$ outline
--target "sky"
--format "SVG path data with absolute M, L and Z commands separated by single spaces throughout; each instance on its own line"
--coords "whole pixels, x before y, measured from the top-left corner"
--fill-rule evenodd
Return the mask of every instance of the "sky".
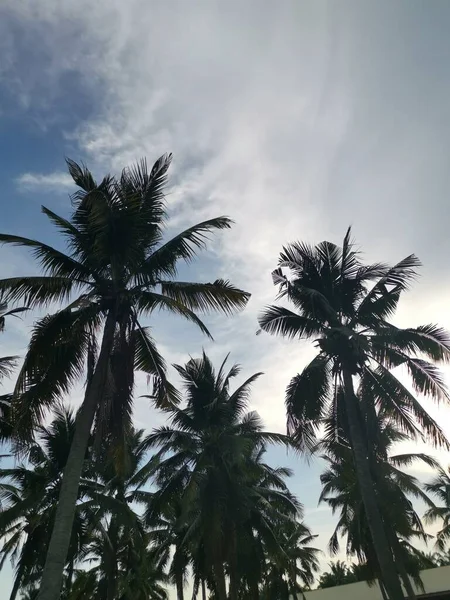
M 207 318 L 216 342 L 212 345 L 188 324 L 161 316 L 153 323 L 157 340 L 168 362 L 181 363 L 205 349 L 217 363 L 230 351 L 230 360 L 242 364 L 242 380 L 258 370 L 266 373 L 254 387 L 251 403 L 271 430 L 285 430 L 284 391 L 289 379 L 303 368 L 314 352 L 307 342 L 291 342 L 256 334 L 258 312 L 276 297 L 271 275 L 283 244 L 298 240 L 316 243 L 325 239 L 339 243 L 350 224 L 365 260 L 394 262 L 414 252 L 423 262 L 420 279 L 403 300 L 396 319 L 400 326 L 436 322 L 450 329 L 449 197 L 450 187 L 450 37 L 450 5 L 447 0 L 377 0 L 281 0 L 277 3 L 267 0 L 167 0 L 96 0 L 1 0 L 0 5 L 0 130 L 1 230 L 60 243 L 40 210 L 41 203 L 64 215 L 69 214 L 71 185 L 63 162 L 66 156 L 85 162 L 98 177 L 119 170 L 144 156 L 150 163 L 166 152 L 174 152 L 167 197 L 171 220 L 168 235 L 205 218 L 226 214 L 236 221 L 232 230 L 219 235 L 197 261 L 182 271 L 182 276 L 204 281 L 223 276 L 253 294 L 246 310 L 239 316 Z M 324 549 L 336 521 L 325 507 L 318 507 L 320 462 L 309 464 L 278 449 L 269 451 L 272 462 L 295 468 L 291 486 L 305 506 L 305 520 L 318 536 L 315 544 Z M 0 341 L 0 353 L 24 355 L 34 315 L 10 322 Z M 0 277 L 31 274 L 37 269 L 29 255 L 11 247 L 0 248 Z M 139 426 L 151 428 L 163 419 L 140 395 L 145 393 L 145 378 L 139 378 L 134 415 Z M 450 409 L 430 406 L 430 411 L 450 434 Z M 0 573 L 0 588 L 6 594 L 11 584 L 11 571 Z M 79 403 L 81 390 L 75 389 L 70 401 Z M 444 465 L 450 458 L 438 453 Z

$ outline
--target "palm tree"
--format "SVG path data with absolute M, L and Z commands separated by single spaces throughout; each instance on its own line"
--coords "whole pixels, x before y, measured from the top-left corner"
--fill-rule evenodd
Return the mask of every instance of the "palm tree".
M 450 538 L 450 467 L 447 471 L 437 464 L 437 474 L 433 480 L 425 485 L 425 490 L 438 498 L 440 505 L 430 507 L 425 514 L 426 521 L 432 523 L 438 520 L 442 522 L 442 528 L 437 532 L 436 547 L 442 553 L 447 550 L 448 542 Z
M 320 589 L 329 588 L 356 582 L 357 580 L 351 569 L 342 561 L 338 561 L 329 563 L 329 570 L 321 575 L 318 586 Z
M 283 524 L 277 532 L 282 552 L 277 561 L 269 552 L 266 557 L 266 566 L 261 593 L 262 600 L 288 600 L 296 595 L 304 589 L 308 589 L 314 582 L 314 574 L 319 571 L 318 555 L 320 551 L 309 545 L 315 537 L 304 523 L 297 522 Z
M 112 431 L 120 438 L 122 426 L 130 421 L 134 367 L 144 371 L 155 381 L 154 397 L 159 402 L 177 400 L 177 393 L 166 381 L 164 360 L 158 352 L 149 330 L 142 325 L 141 317 L 164 309 L 192 321 L 205 333 L 210 334 L 195 312 L 218 311 L 230 313 L 245 306 L 250 295 L 219 279 L 209 284 L 173 281 L 180 260 L 190 261 L 203 246 L 210 232 L 231 227 L 231 221 L 225 217 L 208 220 L 193 226 L 166 242 L 162 242 L 167 213 L 163 191 L 172 155 L 163 155 L 149 172 L 145 161 L 124 170 L 119 178 L 107 176 L 98 185 L 87 168 L 68 160 L 69 172 L 79 189 L 72 197 L 74 212 L 69 220 L 59 216 L 43 206 L 43 211 L 67 242 L 67 254 L 40 241 L 7 234 L 0 234 L 1 242 L 29 248 L 43 267 L 43 275 L 0 280 L 0 292 L 8 302 L 23 300 L 28 307 L 47 307 L 56 301 L 64 307 L 40 320 L 35 326 L 26 357 L 16 385 L 14 407 L 18 431 L 31 431 L 36 422 L 40 422 L 46 409 L 68 390 L 83 372 L 87 361 L 88 381 L 65 474 L 38 600 L 58 600 L 74 515 L 78 486 L 90 432 L 95 418 L 99 436 Z M 102 342 L 97 346 L 96 335 L 103 324 Z
M 176 539 L 181 541 L 177 548 L 180 557 L 188 555 L 179 563 L 183 566 L 200 556 L 206 561 L 193 569 L 214 586 L 215 597 L 219 600 L 227 600 L 226 575 L 228 571 L 230 583 L 230 600 L 236 600 L 239 589 L 240 566 L 244 566 L 239 558 L 239 550 L 245 546 L 244 538 L 258 527 L 261 536 L 275 545 L 276 540 L 264 515 L 270 510 L 270 494 L 295 514 L 298 509 L 297 502 L 274 483 L 280 476 L 266 468 L 260 460 L 265 444 L 272 442 L 286 443 L 285 436 L 262 431 L 262 425 L 257 413 L 246 413 L 250 387 L 260 374 L 253 375 L 234 391 L 230 391 L 231 380 L 238 374 L 239 368 L 235 365 L 226 373 L 225 368 L 226 358 L 216 375 L 211 360 L 204 354 L 201 359 L 192 359 L 184 367 L 176 366 L 184 384 L 186 400 L 185 408 L 172 407 L 169 425 L 161 427 L 147 437 L 148 447 L 160 448 L 155 458 L 160 461 L 156 471 L 157 491 L 147 514 L 149 524 L 169 507 L 174 511 Z M 178 599 L 182 597 L 182 584 L 178 589 Z M 261 485 L 265 478 L 273 483 Z
M 425 541 L 429 538 L 423 528 L 420 518 L 414 509 L 409 497 L 419 498 L 430 505 L 431 501 L 421 488 L 417 479 L 401 470 L 416 461 L 422 461 L 429 465 L 435 465 L 435 460 L 425 454 L 401 454 L 391 455 L 393 446 L 405 440 L 407 436 L 396 429 L 389 417 L 381 411 L 376 415 L 377 422 L 376 429 L 378 436 L 376 440 L 368 438 L 373 448 L 373 456 L 372 472 L 383 501 L 380 505 L 381 514 L 387 530 L 391 549 L 399 575 L 402 579 L 409 597 L 416 597 L 408 577 L 412 576 L 418 585 L 422 586 L 420 575 L 421 563 L 417 559 L 420 554 L 409 542 L 410 538 L 417 537 Z M 339 428 L 339 442 L 329 435 L 336 425 L 327 422 L 325 440 L 319 445 L 327 452 L 322 458 L 328 463 L 328 467 L 321 476 L 323 488 L 319 501 L 327 503 L 333 512 L 340 511 L 339 521 L 329 543 L 330 553 L 335 554 L 340 550 L 339 537 L 346 537 L 346 549 L 349 557 L 356 556 L 364 568 L 367 580 L 371 582 L 380 577 L 380 571 L 369 530 L 359 485 L 355 472 L 354 457 L 344 427 Z M 340 418 L 341 424 L 345 426 L 345 422 Z M 384 584 L 380 580 L 380 587 Z
M 10 600 L 14 600 L 21 589 L 32 584 L 39 578 L 44 566 L 44 560 L 50 537 L 50 533 L 55 514 L 55 508 L 61 484 L 63 470 L 68 456 L 75 429 L 75 418 L 71 412 L 61 408 L 55 412 L 54 421 L 47 427 L 40 427 L 38 433 L 39 441 L 28 450 L 28 465 L 20 464 L 13 468 L 0 470 L 0 495 L 3 505 L 0 514 L 0 534 L 3 543 L 0 551 L 1 565 L 10 557 L 17 568 Z M 86 543 L 86 521 L 81 510 L 77 510 L 71 535 L 68 557 L 69 570 Z
M 10 410 L 11 396 L 10 394 L 0 395 L 0 441 L 4 441 L 11 437 L 12 429 L 10 421 Z M 0 299 L 0 332 L 4 332 L 6 318 L 10 316 L 16 316 L 28 309 L 25 307 L 19 307 L 12 309 L 8 309 L 8 304 Z M 17 364 L 18 356 L 7 356 L 3 357 L 0 357 L 0 381 L 11 374 Z
M 450 360 L 450 339 L 445 331 L 434 325 L 426 325 L 415 328 L 401 329 L 389 323 L 388 318 L 394 313 L 401 295 L 415 277 L 419 261 L 413 254 L 392 267 L 383 264 L 363 265 L 352 245 L 349 228 L 341 247 L 329 242 L 322 242 L 313 247 L 299 241 L 284 247 L 280 255 L 279 266 L 273 275 L 275 285 L 279 286 L 278 299 L 290 301 L 297 312 L 282 306 L 270 306 L 259 316 L 261 330 L 291 338 L 315 339 L 319 353 L 303 371 L 291 380 L 286 393 L 288 429 L 301 449 L 309 448 L 315 444 L 321 420 L 336 409 L 338 387 L 342 387 L 344 393 L 339 398 L 344 404 L 357 475 L 370 531 L 385 586 L 391 600 L 403 599 L 403 594 L 377 501 L 369 461 L 370 449 L 365 442 L 361 422 L 361 407 L 355 394 L 354 377 L 364 377 L 377 403 L 382 404 L 394 415 L 399 427 L 413 437 L 418 436 L 417 421 L 423 434 L 434 442 L 449 447 L 441 429 L 406 386 L 391 372 L 390 368 L 403 366 L 408 372 L 416 392 L 435 399 L 449 401 L 449 396 L 441 375 L 433 363 Z M 291 276 L 283 274 L 285 268 Z
M 89 477 L 91 483 L 88 496 L 80 505 L 80 510 L 89 511 L 93 534 L 92 539 L 86 549 L 86 555 L 100 562 L 95 569 L 97 584 L 95 595 L 99 600 L 114 600 L 122 586 L 124 576 L 129 583 L 132 577 L 137 577 L 132 569 L 138 568 L 142 572 L 141 557 L 147 556 L 148 536 L 141 517 L 136 511 L 139 505 L 145 506 L 153 495 L 145 487 L 152 473 L 152 462 L 149 463 L 143 443 L 143 431 L 132 428 L 126 433 L 125 443 L 119 456 L 108 438 L 93 454 Z

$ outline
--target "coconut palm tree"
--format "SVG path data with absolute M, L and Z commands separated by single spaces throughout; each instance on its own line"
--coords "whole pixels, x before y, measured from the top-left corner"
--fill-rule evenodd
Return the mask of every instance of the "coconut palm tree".
M 415 277 L 419 261 L 413 254 L 392 267 L 382 264 L 364 265 L 355 250 L 348 230 L 341 247 L 329 242 L 322 242 L 313 247 L 299 241 L 284 247 L 280 256 L 278 269 L 273 273 L 274 282 L 279 288 L 278 298 L 293 305 L 294 311 L 283 305 L 268 306 L 259 317 L 261 329 L 269 333 L 286 337 L 315 340 L 319 353 L 288 385 L 286 399 L 288 430 L 302 449 L 315 446 L 321 421 L 335 410 L 338 399 L 344 403 L 352 449 L 354 453 L 356 470 L 371 536 L 389 598 L 395 600 L 404 598 L 377 500 L 370 470 L 370 448 L 366 445 L 361 423 L 361 407 L 355 392 L 355 377 L 364 377 L 372 392 L 371 396 L 394 415 L 399 427 L 413 437 L 423 435 L 433 442 L 449 447 L 441 429 L 410 390 L 392 373 L 391 368 L 402 366 L 409 374 L 415 392 L 434 399 L 448 401 L 449 396 L 442 377 L 434 363 L 450 359 L 450 338 L 444 330 L 432 324 L 406 329 L 398 328 L 389 322 L 401 296 Z M 344 393 L 338 397 L 336 392 L 340 386 Z
M 0 441 L 5 441 L 11 437 L 12 429 L 10 421 L 10 412 L 11 394 L 5 394 L 0 396 Z M 3 332 L 5 327 L 6 318 L 10 316 L 17 316 L 27 310 L 27 307 L 19 307 L 12 309 L 8 309 L 8 304 L 0 299 L 0 332 Z M 0 381 L 11 374 L 16 366 L 18 357 L 16 356 L 5 356 L 0 358 Z
M 95 596 L 100 600 L 114 600 L 118 596 L 124 575 L 130 581 L 135 567 L 141 571 L 140 556 L 146 554 L 149 541 L 142 519 L 136 510 L 139 505 L 146 506 L 152 495 L 145 487 L 152 473 L 152 465 L 143 446 L 143 431 L 132 428 L 127 431 L 124 445 L 119 455 L 108 437 L 99 448 L 94 450 L 89 471 L 90 485 L 89 494 L 80 505 L 83 511 L 90 511 L 93 537 L 86 549 L 87 556 L 100 562 L 95 568 L 97 583 Z
M 380 438 L 384 448 L 382 452 L 377 451 L 376 478 L 379 492 L 384 501 L 380 506 L 383 520 L 389 533 L 389 541 L 399 575 L 402 579 L 409 598 L 416 597 L 408 577 L 413 577 L 417 584 L 422 587 L 420 576 L 421 563 L 416 559 L 419 554 L 409 542 L 414 537 L 426 542 L 428 537 L 424 530 L 420 519 L 408 497 L 412 496 L 420 499 L 430 505 L 430 500 L 422 490 L 418 481 L 412 476 L 402 471 L 401 467 L 410 465 L 415 461 L 423 461 L 429 465 L 434 463 L 433 458 L 420 454 L 407 454 L 387 455 L 394 444 L 402 441 L 405 437 L 385 417 L 379 419 Z M 322 457 L 328 463 L 328 467 L 321 476 L 323 486 L 320 501 L 328 504 L 334 513 L 339 511 L 339 521 L 329 543 L 330 552 L 335 555 L 340 549 L 339 537 L 345 537 L 348 557 L 356 557 L 364 567 L 366 578 L 370 583 L 380 578 L 379 566 L 368 527 L 367 520 L 355 471 L 353 454 L 350 446 L 342 442 L 338 443 L 330 442 L 326 444 L 328 454 Z M 380 586 L 384 585 L 380 579 Z
M 430 523 L 438 521 L 442 523 L 442 528 L 438 531 L 436 539 L 436 547 L 441 553 L 448 552 L 448 542 L 450 538 L 450 468 L 446 470 L 440 466 L 436 465 L 437 474 L 434 479 L 425 485 L 426 492 L 434 495 L 439 501 L 439 505 L 430 507 L 425 514 L 425 520 Z
M 338 560 L 339 561 L 329 563 L 329 571 L 322 574 L 319 580 L 319 589 L 329 588 L 356 582 L 357 578 L 345 562 Z
M 26 357 L 15 388 L 14 412 L 18 432 L 31 431 L 49 407 L 79 379 L 87 364 L 88 382 L 66 470 L 38 600 L 55 600 L 59 597 L 82 467 L 89 437 L 94 420 L 100 437 L 112 431 L 120 438 L 123 424 L 130 420 L 134 368 L 145 371 L 154 381 L 154 397 L 159 402 L 177 400 L 176 391 L 166 381 L 164 360 L 158 352 L 149 328 L 143 326 L 141 318 L 164 309 L 191 321 L 205 333 L 210 334 L 196 312 L 219 311 L 230 313 L 245 306 L 249 295 L 221 279 L 208 284 L 174 281 L 179 261 L 191 261 L 212 231 L 230 228 L 231 222 L 226 216 L 208 220 L 193 226 L 166 242 L 162 242 L 167 216 L 164 191 L 171 155 L 163 155 L 149 171 L 145 160 L 124 170 L 119 178 L 107 176 L 98 184 L 86 167 L 68 161 L 69 172 L 79 189 L 72 197 L 74 208 L 71 219 L 66 219 L 43 207 L 43 211 L 66 241 L 67 253 L 42 242 L 8 234 L 0 234 L 0 242 L 29 248 L 42 266 L 43 275 L 0 280 L 0 292 L 8 302 L 22 301 L 29 307 L 49 307 L 56 302 L 63 307 L 41 319 L 35 326 Z M 97 346 L 97 335 L 103 326 L 102 342 Z
M 41 575 L 48 545 L 64 468 L 69 452 L 75 429 L 75 418 L 72 412 L 61 408 L 56 411 L 53 422 L 47 427 L 40 427 L 38 433 L 39 442 L 29 448 L 27 459 L 28 464 L 23 464 L 7 469 L 0 469 L 0 497 L 2 501 L 2 510 L 0 514 L 0 533 L 2 544 L 0 551 L 1 566 L 8 557 L 15 564 L 16 572 L 10 600 L 14 600 L 21 589 L 34 583 Z M 76 514 L 70 540 L 67 566 L 69 574 L 74 563 L 87 542 L 86 532 L 87 522 L 84 513 L 79 509 Z M 80 490 L 84 490 L 86 486 L 82 485 Z
M 289 598 L 294 597 L 304 589 L 308 589 L 314 582 L 314 576 L 319 570 L 318 555 L 320 551 L 310 545 L 315 537 L 303 522 L 281 523 L 281 529 L 277 529 L 277 535 L 283 553 L 277 558 L 267 552 L 266 559 L 266 566 L 261 593 L 262 600 L 289 600 Z M 255 595 L 255 599 L 260 597 Z
M 276 539 L 264 516 L 270 509 L 270 497 L 275 498 L 295 514 L 298 509 L 296 501 L 277 486 L 276 481 L 281 485 L 279 474 L 272 472 L 260 461 L 265 444 L 273 442 L 286 443 L 286 436 L 264 432 L 257 413 L 246 413 L 250 387 L 260 374 L 253 375 L 232 393 L 230 389 L 231 380 L 240 372 L 236 364 L 226 373 L 226 358 L 216 374 L 210 359 L 204 353 L 201 359 L 191 359 L 184 367 L 176 366 L 184 384 L 186 408 L 173 407 L 170 412 L 170 424 L 159 428 L 147 437 L 148 448 L 159 448 L 155 458 L 160 461 L 157 468 L 155 481 L 159 488 L 147 513 L 149 524 L 169 507 L 179 506 L 174 514 L 176 524 L 175 535 L 184 537 L 178 548 L 180 557 L 185 556 L 181 564 L 185 566 L 187 561 L 201 555 L 207 560 L 196 571 L 213 584 L 216 597 L 220 600 L 227 600 L 226 573 L 230 581 L 230 600 L 236 600 L 239 588 L 240 567 L 244 566 L 239 558 L 239 551 L 245 546 L 244 537 L 258 526 L 260 535 L 276 545 Z M 183 597 L 179 588 L 178 597 Z

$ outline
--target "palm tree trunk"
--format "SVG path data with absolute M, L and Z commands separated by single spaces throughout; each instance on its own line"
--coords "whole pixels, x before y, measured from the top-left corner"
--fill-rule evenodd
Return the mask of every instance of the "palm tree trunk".
M 175 575 L 175 579 L 177 595 L 177 600 L 184 600 L 184 594 L 183 577 L 183 573 L 178 569 L 177 568 Z
M 70 593 L 73 581 L 74 569 L 74 559 L 73 556 L 69 564 L 67 578 L 66 591 L 68 595 Z
M 389 600 L 403 600 L 404 596 L 395 566 L 391 548 L 388 541 L 374 491 L 373 481 L 370 472 L 369 462 L 362 432 L 358 402 L 354 391 L 352 375 L 348 370 L 344 368 L 343 373 L 345 396 L 345 403 L 351 441 L 355 462 L 355 467 L 368 524 L 374 548 L 380 568 L 383 581 L 384 581 Z
M 13 588 L 9 600 L 15 600 L 17 596 L 18 592 L 20 588 L 24 572 L 24 565 L 22 562 L 19 566 L 14 582 Z
M 91 430 L 98 402 L 102 395 L 106 381 L 110 353 L 113 346 L 116 317 L 116 310 L 110 310 L 106 320 L 99 357 L 92 379 L 86 390 L 84 401 L 76 420 L 76 427 L 67 462 L 64 471 L 55 520 L 47 554 L 41 585 L 37 600 L 59 600 L 63 578 L 63 574 L 69 547 L 77 500 L 80 479 Z
M 389 535 L 394 553 L 396 566 L 402 580 L 407 596 L 411 600 L 416 600 L 416 594 L 412 585 L 411 580 L 406 570 L 404 561 L 402 555 L 402 549 L 399 541 L 397 536 L 394 532 L 390 532 Z
M 202 596 L 202 600 L 207 600 L 206 593 L 206 583 L 204 579 L 202 579 L 201 582 Z
M 113 515 L 108 530 L 108 536 L 110 544 L 107 547 L 107 559 L 106 563 L 107 567 L 107 591 L 106 596 L 107 600 L 115 600 L 117 584 L 117 559 L 118 533 L 115 520 Z
M 237 541 L 236 530 L 234 526 L 230 533 L 230 550 L 231 548 L 229 567 L 230 567 L 229 576 L 230 574 L 229 591 L 229 600 L 238 600 L 238 589 L 237 556 Z
M 225 578 L 224 567 L 223 562 L 220 557 L 216 557 L 214 561 L 214 575 L 216 586 L 216 590 L 217 600 L 227 600 L 227 596 Z
M 379 583 L 379 585 L 381 593 L 383 600 L 389 600 L 386 593 L 385 587 L 383 583 L 380 578 Z

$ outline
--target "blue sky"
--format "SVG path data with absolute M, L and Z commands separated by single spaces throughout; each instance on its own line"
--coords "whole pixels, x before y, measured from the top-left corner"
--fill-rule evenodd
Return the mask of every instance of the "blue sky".
M 172 0 L 163 3 L 144 0 L 39 0 L 3 0 L 0 7 L 0 174 L 2 185 L 2 230 L 58 242 L 39 210 L 42 203 L 64 214 L 70 210 L 64 156 L 85 161 L 97 175 L 116 171 L 144 155 L 150 162 L 168 150 L 174 153 L 168 201 L 173 219 L 169 233 L 206 217 L 227 214 L 237 221 L 235 227 L 215 240 L 209 253 L 182 274 L 200 280 L 222 275 L 253 293 L 247 311 L 233 319 L 209 318 L 216 341 L 212 346 L 188 325 L 164 317 L 155 324 L 157 338 L 169 362 L 180 362 L 206 348 L 218 362 L 230 350 L 232 360 L 243 364 L 243 377 L 261 370 L 266 374 L 255 387 L 252 402 L 270 428 L 284 430 L 284 390 L 289 378 L 301 369 L 313 352 L 309 345 L 255 336 L 257 312 L 275 297 L 270 275 L 283 243 L 300 239 L 315 243 L 327 238 L 338 243 L 350 223 L 367 260 L 395 261 L 414 251 L 424 263 L 420 280 L 404 300 L 397 321 L 404 326 L 436 321 L 450 328 L 449 235 L 450 78 L 448 74 L 450 6 L 446 0 L 351 1 L 299 0 L 229 0 Z M 319 536 L 317 544 L 324 549 L 335 519 L 318 505 L 320 464 L 308 465 L 274 450 L 271 459 L 296 468 L 292 486 L 306 507 L 306 521 Z M 12 323 L 0 340 L 0 352 L 23 354 L 33 317 Z M 33 265 L 28 255 L 5 247 L 1 251 L 0 276 L 32 273 Z M 143 399 L 136 399 L 136 420 L 148 429 L 161 420 Z M 433 413 L 450 432 L 449 409 L 432 407 Z M 0 580 L 8 590 L 8 573 L 2 573 Z M 72 400 L 79 401 L 81 392 L 75 389 Z M 140 379 L 139 392 L 144 394 L 145 380 Z

